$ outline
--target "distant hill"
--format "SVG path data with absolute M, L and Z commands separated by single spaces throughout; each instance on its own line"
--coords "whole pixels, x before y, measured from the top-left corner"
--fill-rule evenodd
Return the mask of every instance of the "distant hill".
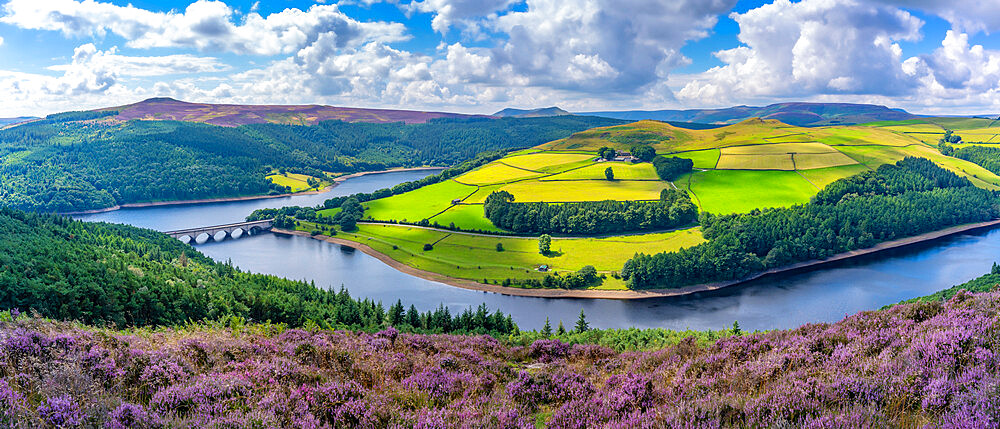
M 191 103 L 168 98 L 152 98 L 134 104 L 104 109 L 120 111 L 114 119 L 123 120 L 141 119 L 146 120 L 174 120 L 205 123 L 224 126 L 235 126 L 262 123 L 272 123 L 296 125 L 313 125 L 322 120 L 341 120 L 347 122 L 359 122 L 382 123 L 403 122 L 409 124 L 423 123 L 435 118 L 462 118 L 485 117 L 481 115 L 468 115 L 452 113 L 339 107 L 320 105 L 246 105 Z
M 37 119 L 39 118 L 35 117 L 21 116 L 23 117 L 5 118 L 0 118 L 0 126 L 3 126 L 27 121 Z
M 762 107 L 740 106 L 718 109 L 663 110 L 649 111 L 610 111 L 577 113 L 581 115 L 589 115 L 628 120 L 642 120 L 647 119 L 663 121 L 673 121 L 718 124 L 732 124 L 751 118 L 775 119 L 788 124 L 802 126 L 853 124 L 887 120 L 905 120 L 921 117 L 909 113 L 901 109 L 894 109 L 879 105 L 842 103 L 815 103 L 793 102 L 774 104 Z
M 522 118 L 537 117 L 545 117 L 570 115 L 572 114 L 558 107 L 551 107 L 532 109 L 527 110 L 523 109 L 506 108 L 493 114 L 492 116 L 503 117 L 518 117 Z

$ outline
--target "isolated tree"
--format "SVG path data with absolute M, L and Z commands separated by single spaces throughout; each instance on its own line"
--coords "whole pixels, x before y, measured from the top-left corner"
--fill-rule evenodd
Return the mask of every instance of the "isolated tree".
M 539 238 L 538 245 L 539 243 L 539 252 L 544 255 L 549 255 L 551 248 L 551 236 L 547 234 L 542 234 Z
M 496 251 L 498 251 L 499 252 L 504 251 L 504 247 L 502 243 L 498 242 L 496 245 Z
M 552 335 L 552 330 L 549 319 L 547 316 L 541 332 L 545 337 L 551 337 Z
M 612 167 L 607 167 L 604 173 L 605 173 L 606 179 L 610 181 L 610 180 L 614 180 L 614 173 Z
M 579 270 L 577 274 L 586 282 L 589 283 L 597 278 L 597 271 L 595 267 L 591 265 L 586 265 Z
M 739 321 L 734 321 L 732 329 L 734 335 L 738 336 L 742 334 L 742 331 L 738 322 Z
M 589 328 L 589 324 L 586 320 L 585 312 L 581 309 L 580 314 L 575 326 L 575 332 L 580 333 L 586 332 Z

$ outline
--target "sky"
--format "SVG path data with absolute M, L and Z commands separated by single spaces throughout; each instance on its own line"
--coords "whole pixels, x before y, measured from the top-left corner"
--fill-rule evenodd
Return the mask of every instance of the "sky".
M 0 0 L 0 118 L 123 105 L 155 96 L 195 102 L 250 104 L 324 104 L 340 106 L 488 113 L 507 107 L 526 108 L 557 106 L 574 112 L 607 110 L 711 108 L 793 101 L 875 103 L 927 114 L 1000 114 L 1000 0 L 421 0 L 231 1 Z

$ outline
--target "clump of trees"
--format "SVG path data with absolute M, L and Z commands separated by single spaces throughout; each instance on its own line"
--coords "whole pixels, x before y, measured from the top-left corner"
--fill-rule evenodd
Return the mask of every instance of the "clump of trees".
M 605 170 L 605 175 L 606 179 L 610 181 L 614 180 L 614 173 L 612 167 L 607 167 Z
M 614 148 L 610 148 L 605 146 L 598 149 L 598 156 L 606 160 L 610 160 L 614 159 L 617 153 Z
M 632 147 L 632 155 L 642 162 L 650 162 L 654 160 L 656 156 L 656 153 L 654 148 L 648 145 L 640 145 Z
M 675 228 L 693 223 L 697 218 L 697 210 L 686 191 L 665 188 L 657 201 L 609 201 L 549 204 L 543 202 L 515 203 L 513 195 L 505 191 L 493 192 L 484 202 L 484 215 L 497 227 L 515 232 L 530 233 L 594 235 L 635 231 Z
M 658 175 L 662 180 L 671 181 L 675 180 L 683 175 L 692 171 L 693 167 L 693 161 L 689 159 L 676 157 L 662 157 L 656 157 L 653 161 L 653 165 Z
M 822 259 L 838 253 L 869 247 L 881 242 L 938 230 L 951 226 L 994 219 L 1000 215 L 997 196 L 989 191 L 972 186 L 971 182 L 924 159 L 910 157 L 833 183 L 817 194 L 810 203 L 786 208 L 755 210 L 749 213 L 718 216 L 703 214 L 699 222 L 707 242 L 679 251 L 652 255 L 638 254 L 624 264 L 621 274 L 632 288 L 675 287 L 698 283 L 739 279 L 766 269 L 814 259 Z

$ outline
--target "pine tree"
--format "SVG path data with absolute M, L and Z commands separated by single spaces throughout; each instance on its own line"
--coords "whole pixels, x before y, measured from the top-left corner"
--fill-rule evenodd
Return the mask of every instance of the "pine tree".
M 391 306 L 389 312 L 387 313 L 387 317 L 389 325 L 394 326 L 401 324 L 404 320 L 405 310 L 400 300 L 396 300 L 398 302 Z
M 585 314 L 582 308 L 580 314 L 575 326 L 575 332 L 580 333 L 586 332 L 589 328 L 589 324 L 586 320 Z
M 549 319 L 547 316 L 541 332 L 541 334 L 547 338 L 552 336 L 552 330 Z
M 560 319 L 557 330 L 557 335 L 562 336 L 566 334 L 566 330 L 565 329 L 562 321 Z
M 420 328 L 421 326 L 420 319 L 420 315 L 418 311 L 415 306 L 416 305 L 412 305 L 407 313 L 407 323 L 411 326 L 415 328 Z
M 738 336 L 742 334 L 742 332 L 739 324 L 738 321 L 734 321 L 732 329 L 734 335 Z

